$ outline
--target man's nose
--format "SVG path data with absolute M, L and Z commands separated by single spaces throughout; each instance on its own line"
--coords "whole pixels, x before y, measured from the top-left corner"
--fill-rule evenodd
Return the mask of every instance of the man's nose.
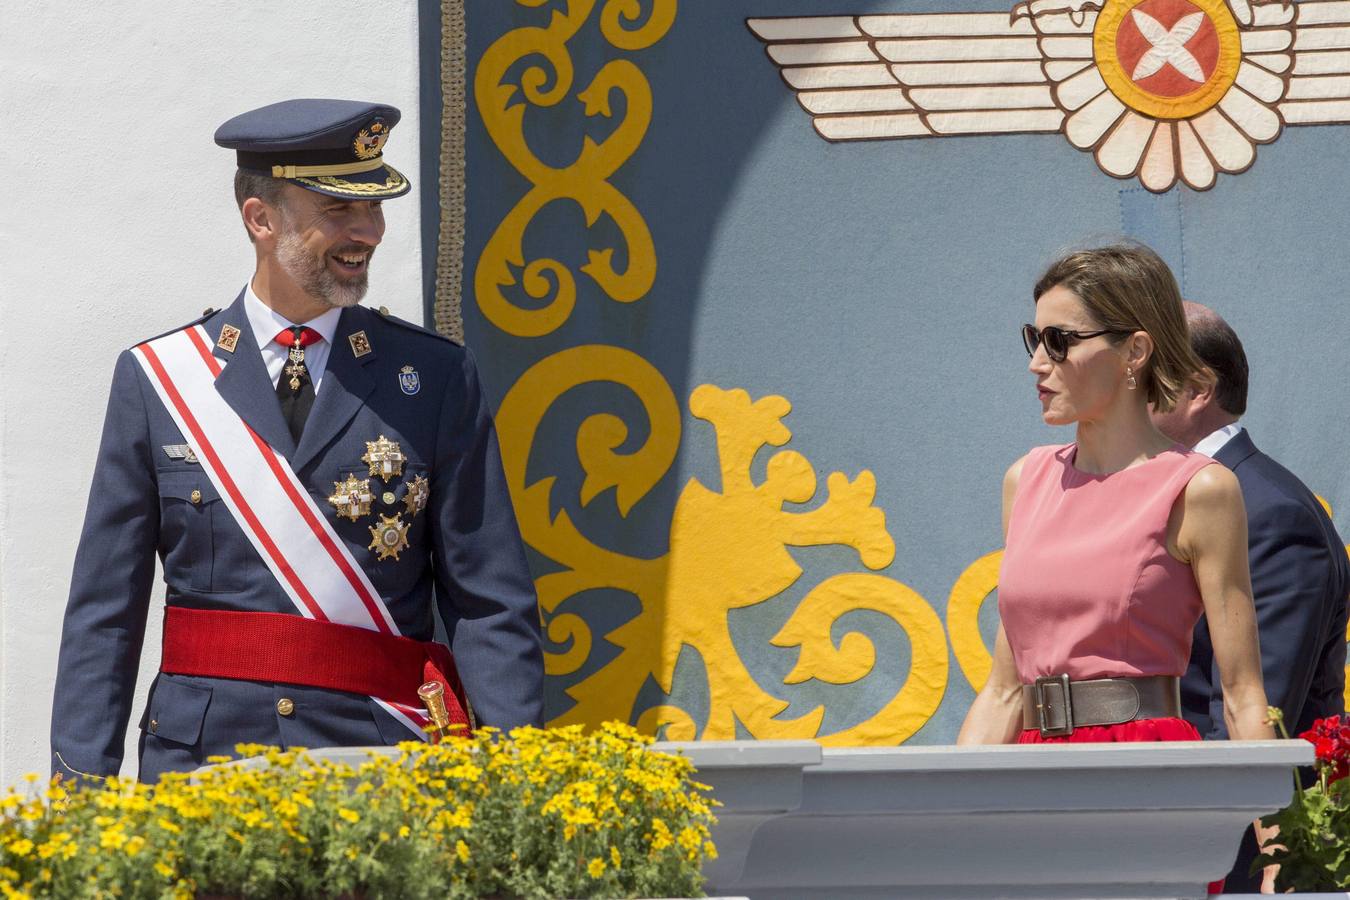
M 375 209 L 368 208 L 358 211 L 349 221 L 348 233 L 353 240 L 373 246 L 377 245 L 381 242 L 385 227 L 382 213 Z

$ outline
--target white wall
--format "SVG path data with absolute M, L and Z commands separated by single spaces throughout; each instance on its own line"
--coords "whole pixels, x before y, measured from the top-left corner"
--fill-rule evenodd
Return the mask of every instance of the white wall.
M 252 272 L 252 255 L 232 200 L 233 153 L 214 146 L 211 136 L 218 124 L 241 111 L 291 97 L 336 97 L 390 102 L 404 112 L 385 155 L 411 179 L 418 173 L 416 0 L 356 3 L 246 0 L 103 0 L 97 3 L 19 1 L 0 11 L 0 91 L 9 125 L 0 195 L 0 786 L 29 771 L 46 772 L 51 698 L 64 605 L 115 357 L 120 350 L 230 302 Z M 387 236 L 375 263 L 367 303 L 421 322 L 419 218 L 416 183 L 412 195 L 386 204 Z M 159 614 L 148 628 L 135 716 L 158 661 Z M 131 726 L 125 772 L 135 772 L 135 727 Z

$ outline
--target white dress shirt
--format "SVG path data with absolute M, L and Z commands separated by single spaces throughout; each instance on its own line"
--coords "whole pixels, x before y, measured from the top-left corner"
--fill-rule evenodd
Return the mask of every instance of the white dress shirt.
M 262 357 L 272 382 L 275 387 L 288 360 L 289 346 L 283 346 L 274 340 L 281 330 L 291 328 L 298 324 L 314 329 L 323 339 L 305 348 L 305 365 L 317 396 L 341 312 L 341 308 L 332 308 L 306 323 L 293 323 L 263 303 L 253 291 L 250 282 L 245 289 L 245 309 L 250 326 L 261 351 Z
M 1243 430 L 1241 426 L 1236 423 L 1231 423 L 1211 433 L 1196 444 L 1192 449 L 1193 451 L 1213 458 L 1218 451 Z

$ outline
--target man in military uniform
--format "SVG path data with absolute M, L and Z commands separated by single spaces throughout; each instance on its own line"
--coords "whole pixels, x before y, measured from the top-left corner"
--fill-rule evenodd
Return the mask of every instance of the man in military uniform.
M 119 772 L 157 554 L 168 586 L 162 664 L 140 724 L 140 778 L 196 767 L 242 742 L 305 747 L 387 744 L 419 737 L 427 719 L 416 689 L 432 680 L 444 686 L 454 720 L 507 728 L 541 721 L 542 667 L 537 609 L 489 412 L 470 351 L 429 331 L 358 305 L 365 292 L 370 258 L 385 233 L 381 202 L 407 193 L 411 185 L 381 154 L 400 113 L 391 106 L 336 100 L 295 100 L 247 112 L 220 126 L 215 142 L 237 153 L 235 195 L 258 262 L 252 279 L 230 306 L 124 352 L 118 361 L 64 622 L 51 733 L 53 771 L 80 778 Z M 433 597 L 454 653 L 433 642 Z

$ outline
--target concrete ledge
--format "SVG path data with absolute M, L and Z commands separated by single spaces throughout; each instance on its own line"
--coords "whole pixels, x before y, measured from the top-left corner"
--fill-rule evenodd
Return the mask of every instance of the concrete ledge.
M 696 779 L 713 787 L 713 796 L 723 805 L 715 811 L 719 821 L 712 835 L 718 850 L 718 858 L 705 864 L 704 870 L 710 894 L 720 889 L 712 886 L 739 884 L 756 833 L 763 824 L 799 808 L 803 798 L 803 773 L 807 767 L 818 767 L 824 758 L 821 746 L 813 741 L 729 741 L 725 742 L 660 742 L 652 746 L 654 750 L 685 755 L 698 769 Z
M 1292 767 L 1311 763 L 1313 749 L 1305 741 L 1275 742 L 823 749 L 820 763 L 803 768 L 801 804 L 791 812 L 768 814 L 791 799 L 780 791 L 789 754 L 777 766 L 758 768 L 750 751 L 740 757 L 723 746 L 709 758 L 722 763 L 699 771 L 724 806 L 718 813 L 734 827 L 714 834 L 720 853 L 743 859 L 742 868 L 708 869 L 710 893 L 745 894 L 752 898 L 837 897 L 987 898 L 992 897 L 1097 898 L 1205 897 L 1207 883 L 1228 871 L 1243 828 L 1255 818 L 1286 805 L 1292 794 Z M 765 798 L 757 799 L 753 783 L 764 778 Z M 772 742 L 759 742 L 757 751 L 767 760 Z M 666 744 L 695 758 L 698 749 Z M 748 796 L 755 805 L 743 811 L 739 804 Z M 768 802 L 770 784 L 778 800 Z M 738 846 L 749 833 L 749 848 Z

